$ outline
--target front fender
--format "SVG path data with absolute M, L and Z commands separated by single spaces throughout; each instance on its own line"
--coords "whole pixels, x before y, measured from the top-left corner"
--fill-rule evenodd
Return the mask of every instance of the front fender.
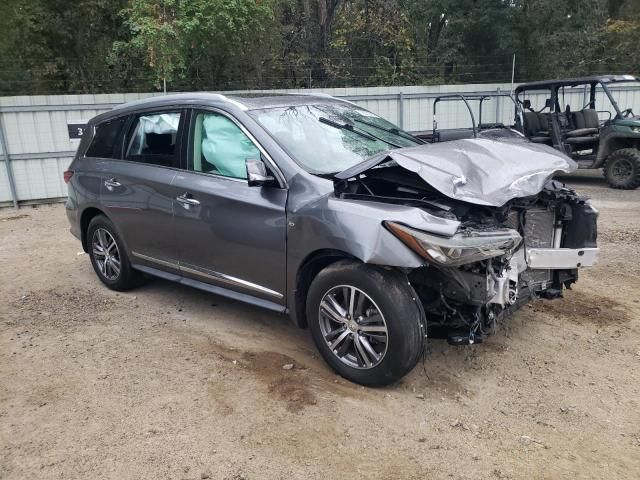
M 323 250 L 338 251 L 363 262 L 385 266 L 412 269 L 424 266 L 424 260 L 411 250 L 382 225 L 385 220 L 404 224 L 417 229 L 430 231 L 444 236 L 452 236 L 459 227 L 459 221 L 434 216 L 421 209 L 409 206 L 370 201 L 354 200 L 337 198 L 332 192 L 316 198 L 308 203 L 293 203 L 299 208 L 288 212 L 287 249 L 287 304 L 291 314 L 296 301 L 295 295 L 299 270 L 310 253 Z
M 596 161 L 592 168 L 598 168 L 602 167 L 607 157 L 613 152 L 619 149 L 640 144 L 640 134 L 636 134 L 629 131 L 623 131 L 614 126 L 610 126 L 602 130 L 600 134 L 600 141 Z
M 457 220 L 451 220 L 435 216 L 415 207 L 371 201 L 340 199 L 331 194 L 289 215 L 288 246 L 289 260 L 296 264 L 296 258 L 301 260 L 311 251 L 325 249 L 341 250 L 363 262 L 395 267 L 416 268 L 424 265 L 424 260 L 418 256 L 382 225 L 385 220 L 404 224 L 413 228 L 427 231 L 444 236 L 451 236 L 456 232 L 460 224 Z

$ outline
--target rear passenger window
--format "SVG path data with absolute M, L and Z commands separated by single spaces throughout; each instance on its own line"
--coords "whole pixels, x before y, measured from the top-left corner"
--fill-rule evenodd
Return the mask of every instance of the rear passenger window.
M 176 145 L 181 116 L 180 112 L 168 112 L 138 116 L 134 122 L 129 139 L 125 158 L 127 160 L 163 166 L 177 167 L 178 154 Z
M 126 117 L 101 123 L 95 126 L 95 134 L 86 152 L 85 156 L 89 157 L 108 158 L 119 158 L 121 153 L 121 147 L 120 134 L 126 121 Z

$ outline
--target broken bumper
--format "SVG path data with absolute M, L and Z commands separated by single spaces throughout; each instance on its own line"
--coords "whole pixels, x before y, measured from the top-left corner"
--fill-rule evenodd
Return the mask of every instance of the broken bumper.
M 599 252 L 599 248 L 581 248 L 577 249 L 563 248 L 526 248 L 526 254 L 528 267 L 532 269 L 572 269 L 593 266 L 597 261 Z

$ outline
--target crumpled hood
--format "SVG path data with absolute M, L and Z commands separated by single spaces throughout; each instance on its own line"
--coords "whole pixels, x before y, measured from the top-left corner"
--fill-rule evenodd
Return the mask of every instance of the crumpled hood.
M 337 179 L 345 180 L 364 172 L 389 159 L 393 160 L 402 167 L 418 174 L 424 181 L 443 194 L 451 198 L 475 204 L 491 206 L 501 206 L 511 199 L 535 195 L 541 191 L 546 183 L 555 173 L 562 172 L 568 173 L 577 169 L 577 164 L 566 156 L 548 146 L 520 140 L 499 141 L 483 138 L 474 138 L 396 149 L 370 159 L 336 175 Z

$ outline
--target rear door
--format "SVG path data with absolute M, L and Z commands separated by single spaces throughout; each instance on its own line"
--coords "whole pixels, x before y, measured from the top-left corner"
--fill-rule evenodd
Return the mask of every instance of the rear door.
M 286 256 L 286 222 L 285 207 L 288 190 L 275 186 L 249 187 L 246 178 L 245 160 L 262 158 L 275 168 L 266 153 L 239 122 L 224 112 L 213 110 L 196 110 L 191 113 L 191 123 L 187 148 L 187 168 L 175 176 L 174 183 L 184 200 L 174 203 L 176 228 L 179 239 L 180 264 L 183 275 L 193 279 L 262 298 L 281 305 L 284 301 Z
M 104 184 L 102 188 L 101 202 L 125 240 L 132 257 L 132 262 L 178 273 L 177 243 L 174 229 L 173 204 L 177 193 L 172 184 L 180 165 L 181 138 L 186 116 L 184 109 L 174 109 L 148 111 L 131 116 L 123 140 L 120 159 L 112 159 L 105 167 Z
M 105 179 L 105 170 L 114 158 L 120 158 L 122 138 L 128 120 L 128 116 L 124 116 L 105 121 L 97 124 L 93 127 L 93 134 L 90 139 L 86 135 L 78 149 L 82 152 L 84 141 L 90 141 L 82 158 L 76 158 L 70 167 L 74 172 L 73 190 L 69 191 L 69 201 L 75 202 L 76 206 L 99 206 L 101 192 Z

